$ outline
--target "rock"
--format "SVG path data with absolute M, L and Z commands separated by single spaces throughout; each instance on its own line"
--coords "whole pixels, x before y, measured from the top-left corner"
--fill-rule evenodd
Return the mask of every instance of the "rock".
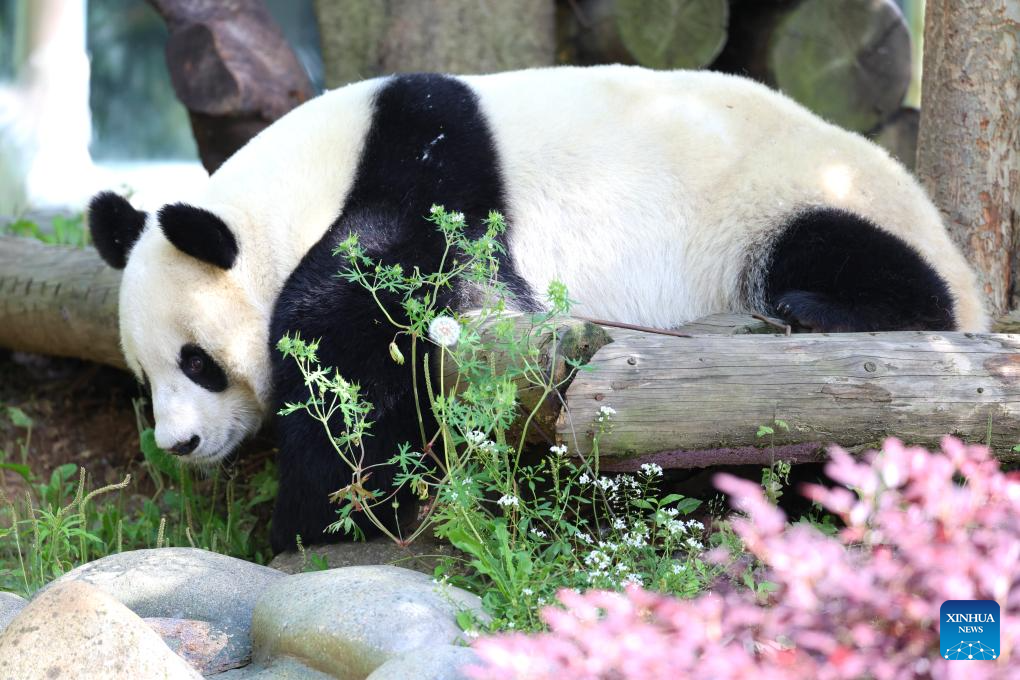
M 406 569 L 390 566 L 358 566 L 294 575 L 276 582 L 266 590 L 256 605 L 252 626 L 255 661 L 260 662 L 289 656 L 342 680 L 361 680 L 385 663 L 407 652 L 429 646 L 449 645 L 462 641 L 462 633 L 456 622 L 456 612 L 466 609 L 482 614 L 480 598 L 458 588 L 434 583 L 428 576 Z
M 449 645 L 436 645 L 410 651 L 386 662 L 370 674 L 366 680 L 404 680 L 411 678 L 418 680 L 469 680 L 468 676 L 460 671 L 467 665 L 480 663 L 478 656 L 469 647 Z
M 325 561 L 327 568 L 337 568 L 355 566 L 391 564 L 431 575 L 440 558 L 454 554 L 455 548 L 434 538 L 422 536 L 406 547 L 400 547 L 389 538 L 380 537 L 361 542 L 350 541 L 334 544 L 319 545 L 306 548 L 304 557 L 300 552 L 292 551 L 279 554 L 271 561 L 269 566 L 288 574 L 294 574 L 314 570 L 313 557 Z
M 119 678 L 137 678 L 173 680 L 195 680 L 203 677 L 168 648 L 159 637 L 142 619 L 100 589 L 83 582 L 68 581 L 47 589 L 30 602 L 0 636 L 0 680 L 21 680 L 41 678 L 76 678 L 81 680 Z
M 7 626 L 28 603 L 25 599 L 13 593 L 7 592 L 0 592 L 0 632 L 2 632 Z
M 145 618 L 144 621 L 159 635 L 172 651 L 185 660 L 203 675 L 209 675 L 240 667 L 246 664 L 251 656 L 247 653 L 240 657 L 230 655 L 236 645 L 230 645 L 230 635 L 210 622 L 184 619 L 160 618 Z
M 234 558 L 194 548 L 163 548 L 117 553 L 81 566 L 69 572 L 44 588 L 42 592 L 72 581 L 82 581 L 98 587 L 143 618 L 163 618 L 205 621 L 227 636 L 228 644 L 217 654 L 217 658 L 237 665 L 245 663 L 251 654 L 250 631 L 251 616 L 257 599 L 267 586 L 284 576 L 282 572 Z
M 325 674 L 313 669 L 293 659 L 283 658 L 271 661 L 268 665 L 254 664 L 238 669 L 215 675 L 215 680 L 335 680 L 334 676 Z

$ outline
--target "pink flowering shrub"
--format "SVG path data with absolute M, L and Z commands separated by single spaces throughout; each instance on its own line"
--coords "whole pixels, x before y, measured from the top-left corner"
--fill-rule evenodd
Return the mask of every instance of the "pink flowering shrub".
M 750 591 L 730 589 L 683 602 L 631 586 L 624 592 L 559 593 L 563 608 L 549 607 L 541 613 L 551 632 L 533 635 L 513 634 L 480 639 L 473 646 L 485 664 L 472 670 L 475 678 L 490 680 L 576 680 L 600 678 L 647 680 L 686 678 L 781 679 L 1020 678 L 1020 507 L 1020 479 L 1002 472 L 986 449 L 946 437 L 941 454 L 906 446 L 891 438 L 881 450 L 858 462 L 842 449 L 833 448 L 827 474 L 848 488 L 810 487 L 808 496 L 845 520 L 847 526 L 835 537 L 827 537 L 808 524 L 788 525 L 784 514 L 766 501 L 758 485 L 723 474 L 716 481 L 748 518 L 732 520 L 748 551 L 764 563 L 765 577 L 779 586 L 769 603 L 761 604 Z M 945 661 L 939 653 L 939 608 L 948 599 L 995 599 L 1001 606 L 1002 653 L 999 661 Z

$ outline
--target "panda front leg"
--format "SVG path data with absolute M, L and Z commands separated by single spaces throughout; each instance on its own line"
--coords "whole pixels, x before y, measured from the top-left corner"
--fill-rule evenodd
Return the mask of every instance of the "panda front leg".
M 350 538 L 342 532 L 327 532 L 326 528 L 338 520 L 341 505 L 329 499 L 334 493 L 349 486 L 354 478 L 353 472 L 334 449 L 324 425 L 303 411 L 277 417 L 279 486 L 270 534 L 273 553 L 295 548 L 298 535 L 304 545 L 334 542 Z M 400 380 L 388 384 L 376 381 L 364 396 L 375 405 L 367 419 L 373 423 L 369 435 L 363 439 L 363 465 L 367 467 L 383 463 L 397 453 L 401 444 L 408 442 L 414 447 L 420 438 L 414 413 L 413 394 Z M 371 469 L 363 478 L 365 489 L 378 491 L 384 500 L 373 505 L 373 512 L 393 532 L 409 520 L 414 508 L 414 499 L 406 488 L 397 492 L 393 484 L 394 468 L 382 465 Z M 365 513 L 356 510 L 352 515 L 359 528 L 368 536 L 378 532 Z M 342 376 L 357 375 L 349 366 L 340 368 Z M 343 423 L 331 422 L 331 432 L 338 434 Z
M 947 283 L 931 265 L 908 243 L 853 213 L 831 208 L 815 208 L 797 213 L 782 227 L 773 244 L 764 270 L 764 311 L 774 313 L 792 326 L 816 332 L 851 332 L 913 330 L 953 330 L 956 326 L 951 292 Z
M 397 365 L 387 349 L 396 332 L 369 293 L 335 275 L 341 265 L 332 255 L 332 243 L 325 242 L 305 260 L 288 281 L 277 302 L 270 333 L 273 343 L 285 334 L 319 341 L 318 357 L 320 366 L 335 369 L 343 378 L 360 386 L 362 398 L 373 406 L 366 420 L 372 424 L 358 452 L 361 466 L 370 470 L 363 480 L 365 488 L 381 494 L 373 509 L 377 517 L 393 530 L 410 518 L 415 505 L 408 489 L 395 493 L 393 468 L 384 463 L 398 453 L 400 445 L 408 442 L 414 451 L 423 449 L 418 425 L 410 365 Z M 329 423 L 330 431 L 306 412 L 299 411 L 277 418 L 279 485 L 270 539 L 275 552 L 294 547 L 297 534 L 307 544 L 344 540 L 344 533 L 327 533 L 324 529 L 337 520 L 339 505 L 330 501 L 330 495 L 349 486 L 354 478 L 351 468 L 340 456 L 329 437 L 344 431 L 339 414 Z M 273 380 L 277 409 L 285 404 L 306 402 L 311 394 L 295 361 L 273 349 Z M 364 513 L 355 511 L 352 516 L 367 535 L 378 531 Z M 401 336 L 396 341 L 405 356 L 411 356 L 408 338 Z

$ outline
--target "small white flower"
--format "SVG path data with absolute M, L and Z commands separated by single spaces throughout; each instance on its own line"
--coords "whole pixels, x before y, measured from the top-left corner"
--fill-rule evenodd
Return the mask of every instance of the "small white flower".
M 486 436 L 483 432 L 476 430 L 468 432 L 465 436 L 465 438 L 471 445 L 479 446 L 487 440 Z
M 590 483 L 591 479 L 586 472 L 581 474 L 581 475 L 578 479 L 579 484 L 586 485 Z
M 531 534 L 537 538 L 543 539 L 547 537 L 546 533 L 540 529 L 532 528 L 530 531 Z
M 703 547 L 702 543 L 696 539 L 692 538 L 688 538 L 686 541 L 687 545 L 693 549 L 697 550 L 701 550 Z
M 449 220 L 453 223 L 460 223 L 464 222 L 464 214 L 460 212 L 454 212 L 449 214 Z
M 650 477 L 655 476 L 661 476 L 664 470 L 658 464 L 652 463 L 645 463 L 640 466 L 641 471 L 646 475 Z
M 625 586 L 630 585 L 643 586 L 643 581 L 642 577 L 638 574 L 630 573 L 621 581 L 621 585 Z
M 590 535 L 584 532 L 578 532 L 576 536 L 581 542 L 591 544 L 593 540 Z
M 512 506 L 516 507 L 519 506 L 519 500 L 516 496 L 512 495 L 504 495 L 496 502 L 501 506 L 505 507 Z
M 428 333 L 430 338 L 437 344 L 446 347 L 453 347 L 457 342 L 461 332 L 461 328 L 459 322 L 454 318 L 447 316 L 438 316 L 432 320 L 429 326 Z
M 521 592 L 522 592 L 522 594 L 526 596 L 530 596 L 533 595 L 533 590 L 529 588 L 523 588 Z
M 613 528 L 618 530 L 622 530 L 626 528 L 626 522 L 621 518 L 615 518 L 613 521 Z
M 695 520 L 691 520 L 687 522 L 687 527 L 700 531 L 704 530 L 704 525 L 699 521 Z
M 616 415 L 617 411 L 609 406 L 602 406 L 599 410 L 599 422 L 603 421 L 604 419 L 608 419 L 615 415 Z
M 567 445 L 560 445 L 558 446 L 551 446 L 550 451 L 554 454 L 558 456 L 562 456 L 566 454 L 567 450 Z
M 673 574 L 679 575 L 687 569 L 686 565 L 677 562 L 672 565 L 672 570 Z

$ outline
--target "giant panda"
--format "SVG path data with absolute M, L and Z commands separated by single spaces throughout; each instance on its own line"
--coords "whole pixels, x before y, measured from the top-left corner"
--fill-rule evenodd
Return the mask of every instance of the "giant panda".
M 425 219 L 434 203 L 462 212 L 473 236 L 491 209 L 507 218 L 500 274 L 512 293 L 511 310 L 541 310 L 550 281 L 565 283 L 580 315 L 667 328 L 719 311 L 766 312 L 813 331 L 867 331 L 909 329 L 984 331 L 988 324 L 973 273 L 947 233 L 937 210 L 911 175 L 873 143 L 818 118 L 782 95 L 747 79 L 712 72 L 658 71 L 618 65 L 538 69 L 479 76 L 394 75 L 345 86 L 303 104 L 260 133 L 215 172 L 197 201 L 169 203 L 151 215 L 137 210 L 118 194 L 102 193 L 90 202 L 89 220 L 96 247 L 108 264 L 123 269 L 119 332 L 129 368 L 151 387 L 157 445 L 199 465 L 219 462 L 283 404 L 307 398 L 300 373 L 272 347 L 285 331 L 320 340 L 319 359 L 362 386 L 374 407 L 368 455 L 374 462 L 389 459 L 400 442 L 417 442 L 408 369 L 391 361 L 387 348 L 394 334 L 366 293 L 336 276 L 342 264 L 331 252 L 353 230 L 372 257 L 432 272 L 439 265 L 444 239 Z M 295 413 L 277 421 L 280 485 L 270 533 L 274 551 L 290 548 L 298 534 L 308 543 L 335 540 L 322 529 L 337 518 L 327 496 L 350 482 L 319 424 Z M 471 291 L 449 290 L 440 303 L 460 312 L 472 303 Z M 379 471 L 372 481 L 388 490 L 391 479 Z

